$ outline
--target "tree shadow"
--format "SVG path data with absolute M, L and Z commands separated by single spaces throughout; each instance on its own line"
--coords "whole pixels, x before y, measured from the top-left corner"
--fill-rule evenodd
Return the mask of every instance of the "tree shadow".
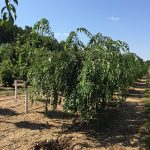
M 146 82 L 140 81 L 136 81 L 138 82 L 134 82 L 132 86 L 135 88 L 145 88 L 146 86 Z
M 13 116 L 19 114 L 17 112 L 10 109 L 4 108 L 0 108 L 0 115 L 5 116 Z
M 19 128 L 23 128 L 33 130 L 37 130 L 50 129 L 51 127 L 55 127 L 53 125 L 41 123 L 35 123 L 27 121 L 20 121 L 22 122 L 18 122 L 14 124 Z
M 144 97 L 144 93 L 146 92 L 134 89 L 129 89 L 127 93 L 127 96 L 131 97 L 142 98 Z
M 150 99 L 148 98 L 147 98 L 144 105 L 145 120 L 145 122 L 144 127 L 145 125 L 146 131 L 145 136 L 142 137 L 144 137 L 143 140 L 143 141 L 145 144 L 146 149 L 150 148 L 150 100 L 149 102 Z
M 70 124 L 63 124 L 61 134 L 65 134 L 73 132 L 81 132 L 91 139 L 92 139 L 96 140 L 98 144 L 97 148 L 106 147 L 111 145 L 120 144 L 121 142 L 121 145 L 129 147 L 129 146 L 133 148 L 138 147 L 141 140 L 141 136 L 136 136 L 139 134 L 139 130 L 141 126 L 145 122 L 140 118 L 144 118 L 142 113 L 139 112 L 139 104 L 134 102 L 130 104 L 128 103 L 123 104 L 121 108 L 119 109 L 115 109 L 107 110 L 104 112 L 102 112 L 101 116 L 92 121 L 88 124 L 83 122 L 84 123 Z M 91 145 L 87 146 L 90 147 L 90 146 Z
M 128 89 L 127 96 L 132 97 L 141 98 L 145 97 L 144 96 L 145 91 L 142 90 L 146 88 L 146 79 L 145 81 L 139 80 L 137 80 L 137 81 L 133 83 L 132 87 Z
M 25 87 L 24 85 L 17 85 L 17 88 L 22 89 L 26 88 Z M 15 89 L 15 85 L 13 85 L 12 88 Z
M 147 78 L 145 77 L 141 78 L 143 79 L 139 79 L 131 85 L 133 86 L 131 87 L 136 88 L 141 88 L 142 89 L 146 87 Z M 144 82 L 143 80 L 144 78 Z
M 75 115 L 69 113 L 56 110 L 55 111 L 51 110 L 53 111 L 48 111 L 48 114 L 47 112 L 46 117 L 50 118 L 51 119 L 70 119 L 75 117 Z M 44 114 L 46 113 L 44 112 L 38 112 Z

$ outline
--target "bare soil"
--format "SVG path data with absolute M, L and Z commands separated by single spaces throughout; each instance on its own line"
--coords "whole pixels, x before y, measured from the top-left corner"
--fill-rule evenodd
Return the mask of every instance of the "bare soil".
M 0 150 L 30 150 L 36 142 L 46 140 L 56 139 L 58 136 L 67 137 L 71 138 L 70 144 L 73 150 L 77 150 L 81 149 L 92 150 L 107 150 L 105 149 L 114 150 L 140 150 L 144 149 L 142 143 L 142 138 L 144 133 L 144 129 L 143 124 L 144 124 L 143 99 L 145 88 L 146 79 L 142 79 L 137 82 L 129 89 L 127 101 L 122 105 L 120 109 L 108 111 L 103 119 L 102 117 L 102 121 L 97 124 L 96 122 L 89 126 L 85 124 L 78 126 L 72 127 L 72 116 L 61 111 L 61 106 L 57 107 L 59 111 L 52 111 L 49 105 L 49 112 L 48 117 L 45 117 L 43 113 L 44 111 L 44 105 L 40 102 L 32 104 L 33 105 L 29 104 L 29 113 L 25 114 L 24 111 L 24 95 L 19 95 L 17 102 L 14 100 L 14 96 L 10 96 L 2 95 L 0 97 Z

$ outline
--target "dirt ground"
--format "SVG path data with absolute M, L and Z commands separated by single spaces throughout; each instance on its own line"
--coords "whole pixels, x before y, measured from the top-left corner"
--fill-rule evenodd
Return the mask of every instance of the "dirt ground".
M 29 104 L 29 113 L 25 114 L 24 111 L 24 96 L 19 96 L 16 103 L 13 96 L 0 96 L 0 150 L 30 150 L 36 142 L 44 140 L 48 140 L 57 138 L 59 136 L 71 137 L 71 141 L 72 149 L 77 150 L 81 149 L 92 150 L 107 150 L 105 149 L 114 150 L 141 150 L 143 149 L 141 141 L 144 133 L 144 129 L 143 124 L 144 124 L 143 101 L 143 97 L 145 89 L 145 85 L 146 79 L 143 79 L 135 83 L 133 87 L 129 89 L 129 95 L 126 102 L 122 105 L 120 109 L 113 111 L 107 114 L 107 119 L 99 123 L 98 128 L 87 127 L 83 125 L 81 128 L 76 128 L 68 130 L 65 130 L 66 127 L 71 126 L 72 120 L 71 116 L 59 111 L 54 112 L 50 110 L 48 117 L 44 117 L 43 114 L 44 107 L 42 103 L 34 103 L 33 105 Z

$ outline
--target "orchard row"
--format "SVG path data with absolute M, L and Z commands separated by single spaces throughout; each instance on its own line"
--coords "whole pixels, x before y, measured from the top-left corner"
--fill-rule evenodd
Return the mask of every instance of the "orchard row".
M 47 107 L 47 102 L 50 96 L 54 96 L 54 109 L 57 109 L 58 98 L 60 95 L 64 97 L 63 104 L 64 110 L 74 113 L 78 113 L 80 117 L 87 120 L 91 119 L 102 110 L 106 108 L 112 100 L 118 103 L 123 102 L 126 98 L 127 91 L 131 84 L 146 73 L 147 69 L 147 65 L 140 57 L 133 53 L 131 53 L 127 44 L 119 40 L 115 41 L 111 38 L 98 33 L 95 35 L 92 34 L 84 28 L 80 28 L 70 33 L 66 41 L 57 42 L 47 20 L 43 18 L 35 24 L 33 28 L 26 27 L 24 31 L 18 32 L 14 41 L 9 44 L 1 44 L 0 48 L 1 80 L 2 84 L 6 85 L 10 83 L 11 84 L 14 79 L 21 79 L 25 81 L 26 85 L 29 85 L 32 97 L 37 100 L 42 93 L 46 98 L 45 102 Z M 89 40 L 86 44 L 79 38 L 81 33 L 86 35 Z

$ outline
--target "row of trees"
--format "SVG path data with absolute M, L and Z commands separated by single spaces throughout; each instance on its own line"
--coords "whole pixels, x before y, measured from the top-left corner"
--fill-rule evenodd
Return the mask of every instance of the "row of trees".
M 54 109 L 57 109 L 58 98 L 59 94 L 65 97 L 63 104 L 64 110 L 80 114 L 81 119 L 91 119 L 108 105 L 112 101 L 116 101 L 119 103 L 125 100 L 127 90 L 133 82 L 144 75 L 147 69 L 146 63 L 139 57 L 136 54 L 130 53 L 128 45 L 120 40 L 116 41 L 99 33 L 95 35 L 92 34 L 84 28 L 80 28 L 75 31 L 71 32 L 66 41 L 57 42 L 47 20 L 43 18 L 35 24 L 33 28 L 27 27 L 23 30 L 18 27 L 12 40 L 11 38 L 11 44 L 1 44 L 0 49 L 1 77 L 2 83 L 8 84 L 8 82 L 2 82 L 8 80 L 12 77 L 12 81 L 15 78 L 24 80 L 27 86 L 30 83 L 31 93 L 36 100 L 41 94 L 46 96 L 45 102 L 47 107 L 47 101 L 52 94 L 54 98 Z M 87 44 L 80 40 L 79 33 L 85 34 L 89 39 Z

